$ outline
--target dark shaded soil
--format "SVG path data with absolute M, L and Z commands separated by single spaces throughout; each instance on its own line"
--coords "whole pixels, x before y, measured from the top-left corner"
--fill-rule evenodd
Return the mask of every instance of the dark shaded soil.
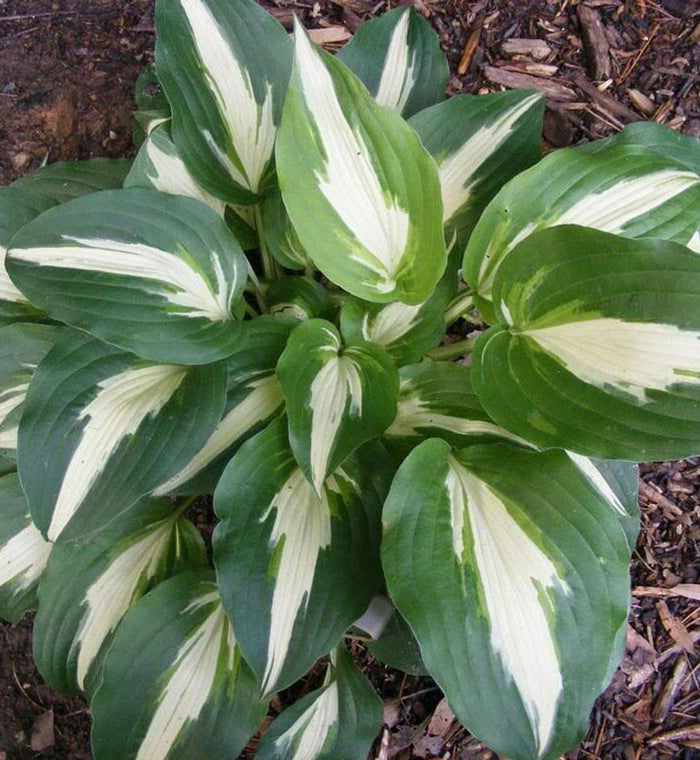
M 648 118 L 700 137 L 700 7 L 695 0 L 571 0 L 413 0 L 439 32 L 453 71 L 450 93 L 494 91 L 528 76 L 549 92 L 545 134 L 547 147 L 559 147 L 612 133 L 631 120 Z M 153 43 L 152 0 L 0 0 L 0 185 L 9 182 L 48 160 L 131 155 L 132 96 L 134 79 L 143 64 L 151 60 Z M 683 462 L 644 465 L 641 471 L 642 529 L 632 565 L 633 603 L 626 656 L 608 691 L 598 700 L 586 742 L 566 757 L 572 760 L 689 760 L 700 757 L 700 695 L 697 648 L 700 637 L 700 605 L 683 584 L 698 584 L 698 544 L 700 540 L 700 458 Z M 89 760 L 89 716 L 83 702 L 59 696 L 44 685 L 31 661 L 31 619 L 14 627 L 0 623 L 0 760 L 41 757 L 52 760 Z M 383 760 L 435 757 L 466 760 L 487 760 L 496 756 L 467 735 L 441 702 L 441 694 L 429 679 L 412 678 L 384 667 L 356 644 L 355 653 L 386 702 L 384 733 L 372 756 Z M 387 3 L 370 0 L 264 0 L 288 28 L 294 11 L 303 15 L 307 26 L 326 27 L 332 40 L 354 31 L 368 13 L 385 11 Z M 36 719 L 53 709 L 54 745 L 38 753 L 30 747 Z M 521 38 L 538 39 L 549 47 L 539 60 L 514 54 L 505 42 Z M 296 688 L 307 691 L 317 685 L 320 670 Z

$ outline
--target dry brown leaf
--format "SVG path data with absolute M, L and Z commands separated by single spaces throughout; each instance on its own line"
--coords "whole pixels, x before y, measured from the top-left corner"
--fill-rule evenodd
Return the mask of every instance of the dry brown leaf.
M 667 605 L 664 601 L 659 601 L 656 606 L 662 624 L 673 640 L 689 654 L 694 656 L 695 652 L 693 638 L 681 621 L 672 615 Z
M 428 725 L 427 731 L 430 735 L 435 736 L 445 737 L 456 720 L 456 717 L 449 707 L 444 697 L 438 704 Z
M 314 42 L 322 46 L 329 45 L 334 45 L 346 42 L 352 36 L 348 29 L 343 26 L 329 26 L 329 27 L 313 29 L 309 30 L 309 34 Z
M 34 721 L 32 731 L 30 744 L 33 751 L 38 752 L 48 749 L 54 746 L 55 742 L 54 725 L 54 713 L 52 708 L 37 717 Z

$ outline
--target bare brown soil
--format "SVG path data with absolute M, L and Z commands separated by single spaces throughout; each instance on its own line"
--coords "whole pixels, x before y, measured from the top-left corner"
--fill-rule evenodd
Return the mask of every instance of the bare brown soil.
M 549 95 L 545 129 L 546 147 L 560 147 L 612 133 L 631 120 L 650 119 L 700 137 L 700 5 L 694 0 L 413 0 L 438 30 L 451 65 L 450 93 L 477 93 L 525 83 L 544 87 Z M 44 163 L 65 159 L 130 155 L 134 80 L 142 65 L 151 60 L 153 44 L 153 0 L 0 0 L 0 185 L 8 182 Z M 571 760 L 690 760 L 700 758 L 700 695 L 697 647 L 700 636 L 700 606 L 685 584 L 698 584 L 700 530 L 700 458 L 683 462 L 644 465 L 641 478 L 642 529 L 632 564 L 633 603 L 626 656 L 610 687 L 596 704 L 587 741 L 566 756 Z M 16 626 L 0 624 L 0 760 L 89 760 L 89 714 L 83 702 L 59 696 L 44 684 L 31 661 L 31 618 Z M 470 737 L 452 718 L 433 682 L 387 669 L 356 645 L 356 655 L 387 704 L 382 744 L 374 748 L 372 758 L 449 758 L 453 760 L 489 760 L 496 756 Z M 322 27 L 332 49 L 369 14 L 383 12 L 391 3 L 369 0 L 263 0 L 287 27 L 296 11 L 308 26 Z M 538 39 L 539 56 L 518 54 L 518 39 Z M 316 677 L 313 673 L 296 691 L 312 689 Z M 44 750 L 32 750 L 32 739 L 49 744 Z M 53 743 L 46 727 L 54 725 Z

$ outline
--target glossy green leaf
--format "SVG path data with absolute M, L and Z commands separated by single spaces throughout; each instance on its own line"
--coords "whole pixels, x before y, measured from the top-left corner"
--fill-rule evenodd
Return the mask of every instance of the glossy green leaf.
M 682 245 L 658 240 L 632 240 L 580 227 L 558 227 L 530 236 L 509 255 L 499 270 L 494 288 L 494 302 L 505 323 L 486 331 L 475 347 L 472 381 L 486 412 L 500 425 L 540 446 L 565 448 L 591 457 L 643 461 L 691 456 L 700 450 L 700 258 Z
M 36 589 L 51 552 L 51 544 L 45 540 L 32 521 L 26 501 L 16 472 L 0 476 L 0 618 L 16 624 L 27 611 L 36 609 L 37 603 Z
M 283 267 L 293 270 L 305 270 L 310 263 L 307 255 L 292 225 L 282 199 L 280 189 L 276 186 L 269 189 L 265 196 L 262 206 L 263 233 L 268 251 Z
M 66 330 L 55 326 L 23 323 L 19 322 L 0 328 L 0 452 L 6 456 L 14 458 L 16 454 L 18 427 L 22 412 L 27 390 L 35 368 L 52 347 L 61 334 L 65 334 Z
M 272 724 L 263 737 L 256 755 L 258 760 L 365 760 L 381 725 L 382 717 L 382 701 L 344 648 L 340 647 L 332 653 L 325 681 L 321 688 L 305 696 L 283 712 Z
M 332 319 L 336 310 L 328 292 L 320 283 L 309 277 L 299 276 L 281 278 L 272 282 L 267 290 L 265 295 L 270 313 L 275 317 L 285 319 L 289 318 L 299 321 L 306 321 L 313 318 Z
M 536 231 L 553 226 L 575 224 L 633 238 L 656 237 L 687 244 L 697 230 L 700 199 L 700 176 L 673 161 L 649 150 L 633 145 L 621 145 L 604 152 L 590 155 L 575 149 L 557 151 L 511 181 L 502 189 L 485 210 L 470 239 L 464 258 L 464 277 L 479 298 L 476 305 L 493 322 L 492 291 L 494 278 L 499 267 L 517 244 Z
M 214 557 L 221 594 L 245 659 L 255 672 L 266 695 L 286 687 L 303 675 L 317 659 L 339 643 L 346 629 L 360 616 L 382 585 L 378 551 L 381 507 L 391 475 L 386 454 L 377 443 L 352 455 L 323 485 L 319 496 L 298 467 L 288 446 L 285 421 L 278 419 L 240 448 L 226 469 L 215 492 L 214 507 L 221 520 L 214 533 Z
M 452 445 L 460 447 L 499 439 L 528 446 L 526 441 L 502 427 L 494 423 L 482 406 L 472 387 L 471 368 L 461 364 L 438 361 L 410 365 L 401 368 L 397 416 L 384 434 L 390 444 L 405 454 L 423 440 L 430 437 L 440 437 Z
M 621 658 L 629 597 L 629 548 L 622 526 L 608 504 L 563 451 L 534 452 L 504 444 L 481 445 L 455 451 L 444 441 L 432 439 L 415 448 L 398 471 L 384 509 L 383 563 L 391 596 L 417 636 L 426 666 L 444 692 L 453 711 L 469 731 L 495 751 L 514 760 L 554 760 L 584 737 L 593 701 L 608 683 L 610 661 Z
M 416 114 L 409 122 L 438 164 L 443 200 L 443 220 L 449 235 L 456 231 L 460 240 L 464 244 L 486 206 L 503 184 L 538 161 L 541 155 L 541 140 L 544 99 L 538 90 L 517 90 L 480 96 L 462 95 L 453 97 L 445 102 Z
M 449 77 L 449 68 L 437 34 L 426 20 L 412 9 L 401 7 L 363 23 L 351 39 L 339 52 L 337 57 L 356 74 L 379 104 L 407 117 L 445 99 L 445 87 Z
M 90 332 L 101 339 L 155 361 L 202 364 L 226 357 L 234 350 L 242 328 L 231 314 L 242 294 L 247 275 L 245 256 L 221 218 L 205 205 L 192 199 L 134 188 L 129 190 L 106 191 L 51 209 L 23 228 L 15 237 L 6 264 L 13 281 L 38 306 L 57 319 Z
M 91 703 L 93 719 L 92 748 L 96 760 L 173 760 L 177 758 L 205 758 L 209 760 L 231 760 L 243 749 L 265 715 L 267 705 L 260 700 L 252 674 L 242 658 L 210 572 L 202 571 L 181 574 L 164 582 L 136 603 L 123 619 L 105 660 L 102 684 Z
M 276 145 L 276 156 L 281 193 L 296 234 L 311 260 L 332 281 L 353 295 L 374 302 L 402 301 L 411 304 L 423 302 L 433 290 L 445 268 L 446 256 L 441 223 L 442 205 L 436 166 L 412 129 L 398 115 L 377 104 L 353 74 L 341 62 L 312 44 L 304 30 L 297 24 L 295 64 Z
M 222 363 L 201 367 L 155 364 L 110 347 L 82 333 L 74 333 L 60 340 L 36 369 L 26 399 L 19 429 L 18 466 L 32 514 L 39 528 L 52 541 L 65 532 L 69 538 L 102 527 L 133 504 L 138 499 L 179 472 L 206 441 L 223 413 L 226 385 L 226 366 Z
M 366 644 L 371 654 L 384 664 L 414 676 L 427 676 L 428 672 L 422 660 L 419 645 L 403 616 L 396 610 L 379 638 Z
M 252 0 L 159 0 L 156 9 L 156 70 L 173 110 L 173 137 L 179 153 L 198 184 L 211 194 L 231 203 L 255 203 L 272 173 L 271 164 L 276 130 L 291 66 L 291 44 L 283 28 L 276 19 Z
M 33 629 L 34 660 L 43 677 L 51 687 L 65 693 L 93 693 L 101 678 L 103 659 L 116 628 L 126 612 L 136 601 L 166 578 L 179 572 L 206 565 L 206 551 L 201 536 L 193 524 L 179 514 L 170 500 L 163 499 L 138 504 L 118 519 L 87 537 L 56 543 L 41 581 L 39 596 L 39 609 Z
M 398 374 L 389 356 L 381 347 L 366 341 L 360 341 L 344 346 L 336 327 L 325 320 L 315 319 L 301 324 L 295 328 L 279 361 L 277 372 L 287 403 L 290 443 L 296 459 L 306 476 L 319 493 L 326 478 L 361 444 L 380 435 L 395 417 L 398 386 Z

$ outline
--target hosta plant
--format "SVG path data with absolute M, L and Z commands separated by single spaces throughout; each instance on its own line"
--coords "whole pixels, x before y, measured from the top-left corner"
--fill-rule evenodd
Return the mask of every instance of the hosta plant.
M 96 760 L 232 760 L 259 730 L 272 698 L 323 661 L 325 680 L 278 716 L 257 741 L 260 760 L 364 760 L 381 727 L 382 703 L 345 648 L 344 638 L 361 636 L 381 661 L 433 677 L 466 728 L 511 760 L 553 760 L 583 737 L 592 703 L 610 680 L 622 651 L 629 598 L 628 565 L 637 530 L 635 461 L 684 457 L 700 452 L 700 151 L 698 144 L 655 125 L 634 125 L 609 140 L 540 157 L 542 96 L 530 90 L 444 99 L 448 65 L 426 20 L 404 7 L 366 23 L 336 57 L 321 50 L 298 23 L 293 38 L 253 0 L 157 0 L 156 66 L 140 80 L 138 121 L 145 138 L 133 163 L 98 160 L 47 167 L 3 190 L 0 199 L 0 450 L 0 613 L 12 622 L 37 605 L 34 641 L 36 665 L 53 688 L 87 696 L 94 719 L 92 746 Z M 214 494 L 213 562 L 188 510 L 194 499 Z

